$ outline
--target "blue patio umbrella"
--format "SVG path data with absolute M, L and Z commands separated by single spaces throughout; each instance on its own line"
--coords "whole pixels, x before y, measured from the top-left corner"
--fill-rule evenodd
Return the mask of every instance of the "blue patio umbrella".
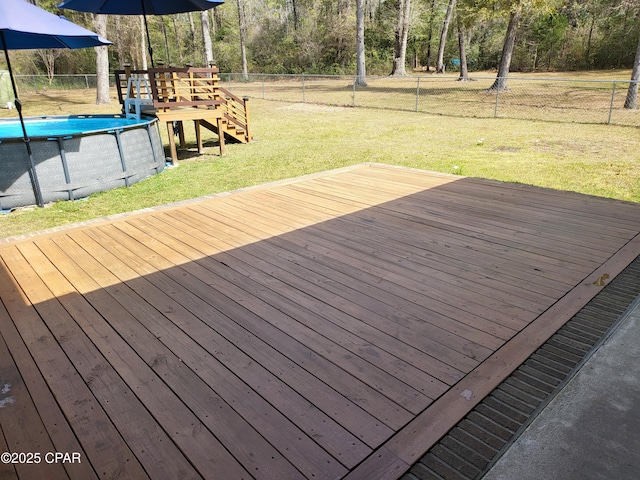
M 29 49 L 83 48 L 106 45 L 111 43 L 94 33 L 23 0 L 0 0 L 0 46 L 4 51 L 8 69 L 10 73 L 12 87 L 15 95 L 15 105 L 17 109 L 30 162 L 29 170 L 38 206 L 43 206 L 43 200 L 37 176 L 29 139 L 24 122 L 21 103 L 19 99 L 11 65 L 8 50 Z
M 182 13 L 194 11 L 203 11 L 213 8 L 222 4 L 225 0 L 64 0 L 58 7 L 84 12 L 89 12 L 98 14 L 143 15 L 144 19 L 149 52 L 152 66 L 154 66 L 153 55 L 146 15 L 162 15 Z

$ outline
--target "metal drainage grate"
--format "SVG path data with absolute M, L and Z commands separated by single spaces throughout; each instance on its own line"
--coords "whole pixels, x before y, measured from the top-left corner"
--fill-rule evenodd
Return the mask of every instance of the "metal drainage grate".
M 502 454 L 575 373 L 581 365 L 606 338 L 640 292 L 640 255 L 530 357 L 421 458 L 400 480 L 472 480 L 481 478 Z

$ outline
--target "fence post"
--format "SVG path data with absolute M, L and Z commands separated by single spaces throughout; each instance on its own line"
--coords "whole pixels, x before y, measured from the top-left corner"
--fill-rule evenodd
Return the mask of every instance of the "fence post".
M 613 84 L 611 100 L 609 113 L 608 120 L 607 124 L 611 124 L 615 95 L 617 82 L 615 81 L 614 80 Z
M 88 75 L 85 74 L 84 76 L 85 78 L 86 88 L 89 89 Z
M 416 98 L 415 107 L 415 111 L 418 112 L 419 110 L 419 101 L 420 87 L 420 83 L 421 77 L 418 77 L 417 79 Z
M 497 118 L 498 114 L 499 97 L 499 93 L 500 89 L 498 84 L 498 88 L 496 88 L 496 95 L 494 113 L 494 118 Z
M 356 89 L 357 77 L 354 77 L 353 82 L 353 87 L 352 102 L 352 106 L 355 107 L 356 105 Z
M 263 75 L 262 78 L 262 98 L 264 101 L 265 97 L 265 75 Z
M 306 75 L 302 74 L 302 103 L 305 103 L 305 76 Z

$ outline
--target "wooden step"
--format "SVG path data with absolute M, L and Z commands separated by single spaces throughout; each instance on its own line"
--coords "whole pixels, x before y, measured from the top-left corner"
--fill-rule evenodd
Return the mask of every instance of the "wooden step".
M 224 125 L 223 130 L 226 140 L 233 142 L 248 143 L 246 136 L 246 131 L 243 129 L 241 129 L 234 125 L 231 125 L 227 122 L 223 120 Z M 217 125 L 211 123 L 205 120 L 203 120 L 200 122 L 203 127 L 208 129 L 214 133 L 219 134 Z

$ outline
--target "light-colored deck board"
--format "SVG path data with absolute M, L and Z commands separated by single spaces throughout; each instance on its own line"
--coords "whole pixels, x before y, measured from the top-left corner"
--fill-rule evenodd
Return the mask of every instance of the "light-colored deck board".
M 156 336 L 166 341 L 168 346 L 181 347 L 175 353 L 179 364 L 190 363 L 192 369 L 199 369 L 198 361 L 215 362 L 216 356 L 223 354 L 231 357 L 227 365 L 231 368 L 243 368 L 247 375 L 254 378 L 253 387 L 268 398 L 269 390 L 280 397 L 280 401 L 304 407 L 305 414 L 303 418 L 305 427 L 317 432 L 328 449 L 340 444 L 349 446 L 335 455 L 344 457 L 348 465 L 353 451 L 368 451 L 353 436 L 319 412 L 313 415 L 309 414 L 314 407 L 293 395 L 285 396 L 281 388 L 266 389 L 271 381 L 262 370 L 255 372 L 257 366 L 241 352 L 233 350 L 229 353 L 225 350 L 233 347 L 210 328 L 203 328 L 197 316 L 190 314 L 190 310 L 179 302 L 170 300 L 176 298 L 172 293 L 184 295 L 197 305 L 201 303 L 191 290 L 182 292 L 175 289 L 175 283 L 165 277 L 175 272 L 165 271 L 158 280 L 155 276 L 126 281 L 132 290 L 142 298 L 157 295 L 151 302 L 175 322 L 192 334 L 196 338 L 188 339 L 172 325 L 159 321 L 163 318 L 139 300 L 128 303 L 126 307 L 129 311 L 137 309 L 136 317 L 144 319 L 146 327 Z M 229 405 L 243 401 L 249 394 L 236 390 L 239 395 L 234 398 L 218 399 L 211 390 L 206 397 L 210 405 L 209 415 L 204 404 L 196 411 L 198 416 L 227 447 L 237 457 L 251 464 L 255 463 L 251 469 L 254 476 L 256 468 L 263 470 L 268 477 L 279 470 L 269 470 L 270 461 L 261 465 L 255 458 L 267 454 L 268 460 L 275 455 L 269 445 L 260 439 L 257 434 Z M 130 269 L 131 263 L 126 264 L 111 254 L 104 252 L 100 256 L 110 259 L 107 264 L 123 278 L 136 277 Z M 233 323 L 224 324 L 226 319 L 209 306 L 207 313 L 210 321 L 215 321 L 214 328 L 221 329 L 225 327 L 233 329 Z M 196 339 L 209 347 L 207 356 L 195 345 Z M 83 244 L 99 248 L 98 243 L 83 239 Z M 189 385 L 185 383 L 179 390 L 191 393 Z M 159 364 L 163 364 L 170 359 L 166 356 L 160 356 Z M 239 330 L 235 338 L 242 338 L 245 333 Z M 247 346 L 251 346 L 251 338 L 244 338 Z M 194 378 L 192 384 L 198 389 L 199 382 Z M 262 450 L 248 447 L 262 444 Z M 191 350 L 190 343 L 196 349 L 195 356 Z M 218 382 L 212 382 L 211 389 L 216 388 Z M 198 406 L 185 401 L 193 409 Z M 235 442 L 236 438 L 242 438 L 244 442 Z M 190 309 L 195 309 L 194 304 L 189 304 Z M 203 442 L 202 447 L 206 449 L 207 443 Z M 233 353 L 243 358 L 232 357 Z M 175 368 L 184 368 L 176 363 Z M 197 396 L 192 401 L 200 402 Z M 135 261 L 129 255 L 129 262 Z M 277 405 L 277 399 L 270 399 Z M 76 235 L 81 236 L 85 232 L 80 232 Z M 169 299 L 165 292 L 170 292 Z
M 87 292 L 88 299 L 96 310 L 96 315 L 86 315 L 84 329 L 89 332 L 96 332 L 91 337 L 96 346 L 102 350 L 110 363 L 152 414 L 160 420 L 158 426 L 132 426 L 135 432 L 144 431 L 147 435 L 139 440 L 145 445 L 149 438 L 166 448 L 167 452 L 157 451 L 158 457 L 152 459 L 159 470 L 153 477 L 164 473 L 182 478 L 199 478 L 190 463 L 200 472 L 233 470 L 236 475 L 246 475 L 242 468 L 208 430 L 213 421 L 193 414 L 215 407 L 230 425 L 217 420 L 216 427 L 222 428 L 226 426 L 232 435 L 247 429 L 241 422 L 234 422 L 234 417 L 226 406 L 207 386 L 195 381 L 193 372 L 184 365 L 182 358 L 174 355 L 136 319 L 157 319 L 155 312 L 133 316 L 130 312 L 135 311 L 134 305 L 140 305 L 142 299 L 133 297 L 131 302 L 123 308 L 113 300 L 125 302 L 132 295 L 123 287 L 114 296 L 92 285 L 92 280 L 75 265 L 69 257 L 63 260 L 64 251 L 72 251 L 75 259 L 88 258 L 87 252 L 83 252 L 69 243 L 63 243 L 65 249 L 57 248 L 50 242 L 43 241 L 38 244 L 51 256 L 59 259 L 57 263 L 62 273 L 76 280 L 78 290 Z M 249 433 L 243 445 L 248 451 L 243 458 L 250 459 L 252 450 L 265 451 L 254 447 Z M 93 278 L 104 279 L 106 273 L 94 264 L 91 268 Z M 177 451 L 170 450 L 176 447 L 194 452 L 188 461 Z M 81 305 L 79 312 L 92 312 Z M 283 476 L 295 477 L 286 474 L 286 469 L 282 468 Z M 172 416 L 160 415 L 171 410 Z M 163 338 L 172 338 L 164 332 Z M 103 322 L 102 318 L 108 321 L 108 325 Z
M 27 389 L 49 436 L 57 452 L 76 452 L 81 454 L 81 458 L 86 458 L 86 454 L 74 434 L 61 409 L 49 388 L 43 376 L 11 319 L 4 305 L 0 303 L 0 328 L 2 336 L 17 367 L 19 364 L 19 372 L 22 382 Z M 70 478 L 79 480 L 86 479 L 98 479 L 96 473 L 89 462 L 66 464 L 65 469 Z M 13 397 L 13 401 L 21 401 L 19 396 L 17 397 L 9 390 L 2 399 L 6 401 L 8 397 Z M 5 468 L 16 472 L 11 464 L 3 464 L 0 469 L 4 475 Z M 10 415 L 16 415 L 10 410 L 2 410 Z M 4 451 L 10 451 L 5 443 Z M 3 378 L 2 385 L 8 383 Z M 54 430 L 48 427 L 55 424 Z M 0 420 L 4 428 L 4 420 Z
M 39 471 L 3 465 L 1 474 L 80 479 L 122 475 L 126 478 L 235 478 L 396 479 L 442 435 L 640 253 L 640 206 L 575 194 L 377 165 L 364 165 L 286 181 L 4 243 L 0 248 L 0 364 L 3 380 L 14 385 L 15 403 L 4 402 L 0 415 L 2 449 L 81 451 L 84 463 Z
M 0 415 L 0 422 L 2 429 L 3 452 L 14 452 L 19 450 L 22 445 L 32 445 L 38 450 L 30 452 L 32 456 L 29 460 L 15 463 L 16 474 L 24 477 L 62 479 L 68 477 L 62 464 L 47 465 L 44 458 L 39 458 L 41 453 L 55 451 L 53 444 L 39 415 L 36 407 L 3 338 L 0 335 L 0 369 L 2 392 Z M 8 470 L 13 468 L 12 464 L 3 460 L 0 471 Z M 15 408 L 5 409 L 4 405 L 15 405 Z M 0 315 L 7 315 L 5 310 Z M 11 472 L 6 472 L 9 478 Z
M 234 286 L 232 282 L 224 282 L 221 276 L 201 271 L 198 276 L 170 270 L 171 265 L 164 263 L 164 272 L 173 279 L 157 285 L 165 291 L 176 290 L 179 285 L 188 285 L 190 293 L 179 297 L 174 293 L 169 294 L 199 319 L 212 314 L 212 307 L 221 313 L 217 318 L 213 329 L 224 330 L 229 338 L 241 338 L 245 333 L 238 327 L 230 323 L 225 328 L 223 315 L 230 319 L 237 318 L 248 318 L 253 307 L 250 302 L 257 302 L 249 296 L 247 291 L 243 290 L 244 310 L 236 308 L 239 303 L 232 302 L 231 298 L 218 295 L 212 297 L 209 290 L 215 285 L 220 293 L 226 288 L 233 290 Z M 343 425 L 352 423 L 353 429 L 360 428 L 362 436 L 367 437 L 364 431 L 370 431 L 375 419 L 363 414 L 359 414 L 356 408 L 350 409 L 348 404 L 331 390 L 310 376 L 299 378 L 290 372 L 291 390 L 284 394 L 277 392 L 284 397 L 282 401 L 294 405 L 295 392 L 306 392 L 309 400 L 301 400 L 303 406 L 309 401 L 314 401 Z M 297 347 L 296 343 L 280 334 L 274 329 L 264 328 L 264 322 L 257 322 L 261 328 L 259 337 L 255 337 L 255 344 L 245 339 L 246 347 L 243 352 L 264 364 L 268 362 L 275 363 L 274 359 L 279 357 L 281 352 L 290 349 L 282 343 L 282 348 L 265 354 L 269 349 L 269 340 L 277 335 L 281 341 L 290 343 Z M 332 424 L 328 419 L 319 418 L 317 424 L 310 426 L 311 430 L 321 433 L 328 443 L 349 440 L 349 436 L 335 436 L 327 426 Z M 272 382 L 277 385 L 277 378 L 282 371 L 291 369 L 292 365 L 282 358 L 282 365 L 274 369 Z M 129 244 L 125 239 L 119 239 L 123 249 L 119 254 L 124 255 Z M 143 261 L 142 257 L 135 259 L 130 257 L 127 263 L 130 267 L 136 262 Z M 144 258 L 151 258 L 151 255 L 144 255 L 145 246 L 138 246 Z M 272 387 L 275 393 L 280 389 L 287 391 L 285 384 L 278 387 Z M 101 232 L 112 236 L 114 228 L 108 233 L 104 227 Z M 246 322 L 241 326 L 250 331 L 250 326 Z M 265 386 L 260 388 L 260 392 L 269 387 L 265 381 Z M 265 371 L 256 377 L 267 376 Z M 375 437 L 380 433 L 370 433 Z M 345 455 L 349 452 L 340 452 Z

